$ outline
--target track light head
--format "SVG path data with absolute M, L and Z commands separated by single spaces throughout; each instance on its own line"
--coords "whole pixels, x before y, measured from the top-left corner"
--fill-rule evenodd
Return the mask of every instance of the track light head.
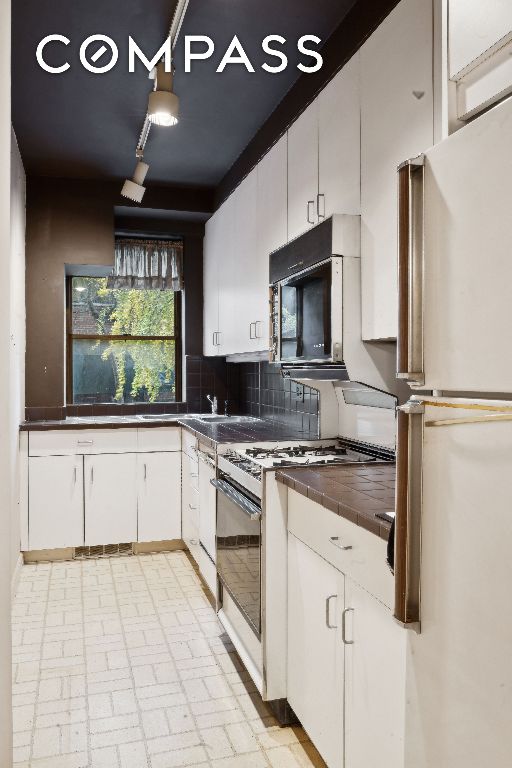
M 179 114 L 179 98 L 173 91 L 173 76 L 172 72 L 166 72 L 162 62 L 157 66 L 156 83 L 156 89 L 150 93 L 148 101 L 148 118 L 152 124 L 163 126 L 172 126 L 178 124 Z
M 141 202 L 145 192 L 144 181 L 149 168 L 149 165 L 140 160 L 137 163 L 132 179 L 125 181 L 121 193 L 121 195 L 135 202 L 139 203 Z

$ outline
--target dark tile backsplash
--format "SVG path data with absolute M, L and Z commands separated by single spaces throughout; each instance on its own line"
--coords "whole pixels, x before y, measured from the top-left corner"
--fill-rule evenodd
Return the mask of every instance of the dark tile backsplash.
M 272 421 L 302 433 L 309 439 L 317 439 L 319 431 L 319 394 L 317 390 L 282 378 L 279 366 L 265 362 L 249 363 L 226 363 L 225 358 L 208 358 L 200 356 L 186 356 L 186 403 L 81 405 L 53 408 L 26 408 L 26 421 L 63 419 L 72 416 L 130 415 L 137 413 L 194 413 L 209 412 L 211 407 L 206 395 L 217 396 L 219 413 L 224 413 L 226 399 L 230 413 L 235 414 L 241 413 Z
M 319 392 L 311 387 L 302 385 L 282 377 L 279 366 L 264 362 L 253 363 L 227 364 L 227 369 L 236 368 L 236 374 L 239 378 L 239 402 L 240 412 L 273 421 L 303 432 L 305 437 L 312 439 L 318 438 L 319 430 Z

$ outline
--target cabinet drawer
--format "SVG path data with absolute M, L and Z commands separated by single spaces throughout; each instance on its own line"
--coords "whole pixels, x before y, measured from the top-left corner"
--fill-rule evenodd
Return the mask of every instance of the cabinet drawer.
M 394 603 L 394 580 L 386 562 L 386 542 L 373 534 L 341 517 L 294 491 L 288 490 L 288 530 L 326 560 L 363 587 L 367 591 L 390 608 Z M 351 548 L 345 550 L 339 549 L 342 546 Z M 334 542 L 332 537 L 338 537 Z
M 196 452 L 198 441 L 196 437 L 185 429 L 182 429 L 182 451 L 192 458 L 197 458 L 197 454 Z
M 35 431 L 29 433 L 29 456 L 74 455 L 133 453 L 137 452 L 137 429 L 125 429 L 105 430 L 95 429 L 93 430 L 63 430 Z
M 181 450 L 181 429 L 178 427 L 155 427 L 147 429 L 138 429 L 138 452 L 172 452 Z

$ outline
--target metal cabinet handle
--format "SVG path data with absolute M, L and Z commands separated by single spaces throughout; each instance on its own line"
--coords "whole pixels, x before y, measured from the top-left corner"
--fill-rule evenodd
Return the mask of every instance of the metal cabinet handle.
M 343 551 L 347 551 L 353 549 L 353 545 L 342 545 L 342 544 L 338 542 L 340 541 L 338 536 L 334 536 L 329 539 L 332 545 L 333 544 L 338 549 Z
M 90 445 L 94 444 L 94 441 L 92 440 L 78 440 L 77 443 L 79 445 Z
M 345 608 L 342 613 L 342 640 L 345 645 L 349 645 L 354 644 L 354 640 L 347 640 L 346 627 L 346 617 L 349 612 L 354 612 L 354 608 Z
M 218 347 L 221 344 L 220 339 L 221 332 L 220 331 L 216 331 L 218 332 L 215 332 L 215 340 L 214 345 Z
M 251 340 L 256 338 L 255 331 L 253 336 L 253 325 L 255 328 L 256 323 L 255 322 L 251 322 L 250 325 L 250 338 Z
M 91 466 L 90 479 L 91 484 L 94 483 L 94 468 L 95 467 Z
M 197 506 L 193 506 L 193 505 L 189 503 L 188 506 L 190 510 L 197 510 Z
M 254 324 L 255 329 L 254 332 L 254 339 L 258 339 L 261 338 L 258 333 L 258 325 L 262 325 L 262 321 L 255 321 Z
M 310 206 L 314 206 L 314 200 L 310 200 L 312 201 L 308 201 L 307 206 L 307 222 L 310 224 L 314 225 L 315 223 L 315 221 L 310 219 Z
M 148 480 L 147 479 L 147 465 L 148 464 L 144 463 L 144 481 Z
M 393 566 L 395 579 L 395 594 L 394 617 L 403 627 L 420 631 L 420 574 L 421 540 L 422 476 L 422 457 L 424 404 L 417 401 L 411 401 L 397 409 L 397 459 L 394 558 Z
M 75 485 L 77 481 L 77 468 L 78 467 L 74 466 L 74 481 Z
M 304 261 L 302 260 L 288 267 L 288 269 L 289 271 L 295 269 L 304 265 Z
M 326 598 L 325 607 L 325 622 L 328 629 L 336 629 L 337 625 L 330 623 L 330 600 L 337 597 L 336 593 Z
M 189 478 L 194 479 L 198 478 L 198 473 L 194 473 L 196 474 L 189 474 Z
M 404 163 L 398 168 L 398 300 L 399 306 L 397 352 L 397 377 L 417 386 L 425 384 L 423 352 L 423 263 L 424 259 L 423 234 L 424 165 L 425 156 L 421 155 Z
M 321 219 L 325 219 L 325 194 L 320 192 L 317 196 L 317 216 L 319 220 Z M 322 209 L 322 214 L 320 211 L 320 199 L 322 199 L 322 204 L 323 202 Z
M 213 332 L 212 335 L 212 346 L 216 346 L 216 332 Z
M 190 540 L 190 544 L 193 546 L 197 546 L 199 542 L 197 541 L 199 540 L 191 539 Z

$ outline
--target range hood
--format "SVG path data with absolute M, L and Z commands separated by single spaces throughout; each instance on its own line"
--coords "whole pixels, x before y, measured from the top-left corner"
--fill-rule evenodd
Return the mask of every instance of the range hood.
M 349 382 L 349 375 L 345 363 L 335 364 L 313 364 L 288 364 L 284 363 L 280 365 L 283 378 L 298 379 L 302 381 L 330 381 Z

